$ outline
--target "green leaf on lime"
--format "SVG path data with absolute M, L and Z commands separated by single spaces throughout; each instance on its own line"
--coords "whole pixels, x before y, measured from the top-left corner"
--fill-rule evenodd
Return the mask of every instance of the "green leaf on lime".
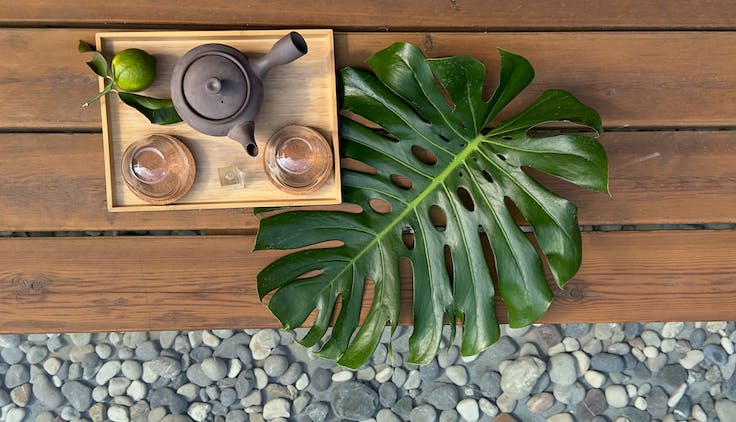
M 136 109 L 148 118 L 151 123 L 162 125 L 177 123 L 182 121 L 181 117 L 179 116 L 174 107 L 171 99 L 163 99 L 155 98 L 124 92 L 119 92 L 118 94 L 121 100 L 126 104 Z

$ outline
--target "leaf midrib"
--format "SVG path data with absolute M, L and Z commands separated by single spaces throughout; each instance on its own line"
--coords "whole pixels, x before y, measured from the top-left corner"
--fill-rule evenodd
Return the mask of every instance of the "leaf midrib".
M 480 144 L 484 139 L 482 135 L 478 135 L 473 139 L 467 145 L 438 176 L 434 178 L 430 184 L 411 201 L 407 203 L 407 206 L 388 224 L 379 232 L 375 236 L 355 257 L 348 261 L 349 264 L 332 279 L 334 280 L 340 278 L 349 267 L 354 267 L 357 262 L 370 250 L 375 246 L 380 243 L 385 236 L 410 213 L 415 211 L 419 204 L 423 202 L 429 194 L 439 187 L 443 185 L 448 176 L 459 167 L 463 166 L 468 156 L 477 149 Z

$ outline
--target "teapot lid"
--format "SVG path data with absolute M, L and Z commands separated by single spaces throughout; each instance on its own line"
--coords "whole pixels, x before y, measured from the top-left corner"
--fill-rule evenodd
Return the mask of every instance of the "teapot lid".
M 236 50 L 224 45 L 211 44 L 200 46 L 188 52 L 176 66 L 172 87 L 172 97 L 182 98 L 189 109 L 202 118 L 210 120 L 223 120 L 238 115 L 247 103 L 250 91 L 250 83 L 243 61 L 248 60 L 241 54 L 233 54 Z M 173 95 L 173 91 L 178 91 L 177 95 Z

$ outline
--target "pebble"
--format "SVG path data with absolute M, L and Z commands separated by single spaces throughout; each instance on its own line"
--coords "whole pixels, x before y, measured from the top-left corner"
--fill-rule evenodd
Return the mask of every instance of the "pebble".
M 4 334 L 0 336 L 0 348 L 14 348 L 19 346 L 21 341 L 21 336 L 16 334 Z
M 357 380 L 366 381 L 370 381 L 374 379 L 376 374 L 376 373 L 375 369 L 371 366 L 367 366 L 358 370 L 356 373 L 356 378 Z
M 546 422 L 575 422 L 575 421 L 573 417 L 570 413 L 558 413 L 547 418 Z
M 312 376 L 312 384 L 313 388 L 317 391 L 325 391 L 330 385 L 331 379 L 331 375 L 330 371 L 324 368 L 316 368 Z
M 707 415 L 703 409 L 699 404 L 695 404 L 692 408 L 691 413 L 693 418 L 698 421 L 701 422 L 706 422 L 708 419 Z
M 21 407 L 25 407 L 29 403 L 32 396 L 32 389 L 31 384 L 23 384 L 23 385 L 15 387 L 10 393 L 9 399 L 13 401 L 12 402 Z M 7 404 L 8 400 L 4 399 L 3 401 Z M 3 394 L 7 394 L 4 390 Z
M 687 383 L 682 383 L 681 385 L 677 387 L 673 393 L 670 396 L 666 404 L 670 407 L 675 407 L 682 398 L 687 388 Z
M 21 408 L 11 408 L 7 413 L 5 419 L 6 422 L 22 422 L 25 417 L 26 413 L 26 410 Z
M 258 389 L 262 389 L 266 387 L 268 383 L 268 376 L 262 368 L 256 368 L 253 370 L 253 374 L 255 378 L 255 387 Z
M 222 360 L 214 357 L 210 357 L 203 360 L 201 364 L 201 370 L 210 380 L 214 381 L 218 381 L 226 377 L 228 371 L 228 367 L 226 363 Z
M 573 356 L 567 353 L 561 353 L 551 357 L 549 363 L 549 374 L 551 382 L 559 385 L 568 386 L 573 384 L 577 378 L 577 361 Z
M 212 408 L 211 404 L 199 402 L 194 402 L 188 407 L 187 413 L 194 421 L 199 422 L 206 420 Z
M 128 387 L 131 383 L 131 381 L 124 377 L 114 377 L 109 382 L 108 389 L 108 393 L 111 397 L 115 397 L 120 396 L 125 394 Z
M 30 373 L 27 366 L 20 364 L 14 364 L 10 366 L 5 374 L 5 388 L 11 389 L 23 384 L 30 382 Z
M 348 381 L 341 384 L 339 388 L 334 389 L 332 395 L 332 406 L 336 415 L 343 418 L 354 420 L 363 420 L 371 417 L 375 414 L 379 402 L 377 393 L 365 384 L 355 381 Z
M 590 386 L 594 388 L 601 388 L 606 382 L 606 376 L 600 372 L 591 369 L 591 370 L 587 371 L 583 376 Z
M 389 409 L 384 409 L 379 410 L 376 416 L 376 422 L 401 422 L 401 419 L 394 413 Z M 312 421 L 316 420 L 310 417 Z M 324 420 L 324 418 L 321 419 Z
M 499 408 L 489 400 L 485 398 L 480 398 L 478 401 L 479 410 L 485 415 L 492 417 L 495 417 L 499 412 Z
M 305 408 L 305 412 L 310 419 L 314 422 L 322 422 L 326 419 L 330 409 L 329 405 L 325 402 L 318 401 L 310 404 Z
M 128 410 L 124 406 L 116 405 L 112 405 L 107 411 L 107 415 L 109 419 L 113 422 L 129 422 L 129 417 Z
M 644 330 L 640 336 L 646 345 L 649 346 L 659 347 L 661 343 L 661 339 L 659 335 L 655 331 L 649 330 Z
M 605 396 L 606 400 L 610 406 L 618 408 L 622 408 L 627 406 L 629 398 L 627 393 L 625 387 L 618 385 L 611 385 L 605 388 Z
M 532 396 L 527 400 L 526 405 L 530 412 L 535 413 L 541 413 L 546 411 L 552 407 L 555 403 L 555 399 L 553 395 L 547 392 L 541 392 L 543 393 L 538 393 Z
M 147 386 L 142 381 L 138 380 L 133 380 L 127 388 L 126 393 L 129 397 L 135 401 L 142 400 L 146 396 L 147 390 Z
M 651 346 L 646 346 L 643 351 L 644 355 L 648 358 L 653 358 L 657 357 L 659 353 L 659 349 L 657 347 Z
M 457 405 L 456 409 L 459 415 L 465 420 L 469 422 L 476 422 L 480 417 L 480 411 L 478 403 L 476 400 L 468 398 L 460 401 Z
M 80 412 L 85 411 L 92 405 L 92 389 L 83 383 L 76 381 L 69 381 L 62 386 L 61 391 L 63 395 L 74 408 Z
M 559 402 L 568 405 L 572 406 L 576 405 L 584 399 L 585 395 L 585 388 L 581 384 L 577 382 L 573 384 L 568 386 L 556 385 L 553 388 L 553 394 L 555 399 Z
M 679 363 L 686 369 L 692 369 L 704 359 L 705 355 L 702 351 L 695 349 L 696 350 L 691 350 L 685 354 L 685 356 L 680 359 Z
M 724 399 L 716 400 L 715 406 L 715 410 L 718 417 L 721 421 L 736 421 L 736 402 L 729 400 Z
M 446 374 L 450 381 L 459 386 L 463 386 L 467 384 L 468 380 L 468 374 L 467 369 L 463 366 L 459 365 L 455 365 L 447 368 L 446 370 Z
M 205 387 L 209 385 L 213 382 L 211 378 L 206 375 L 202 369 L 200 363 L 195 363 L 188 368 L 186 372 L 187 379 L 191 382 L 199 386 Z
M 4 348 L 0 350 L 0 356 L 1 360 L 10 365 L 14 364 L 19 363 L 23 360 L 25 356 L 22 350 L 15 348 Z
M 64 397 L 57 387 L 43 374 L 37 373 L 31 379 L 33 395 L 37 398 L 42 405 L 49 409 L 56 409 L 63 403 Z
M 676 340 L 671 338 L 667 338 L 667 339 L 662 340 L 660 347 L 660 351 L 664 353 L 669 353 L 675 350 L 676 342 Z
M 437 354 L 437 361 L 440 367 L 444 369 L 449 367 L 457 362 L 459 355 L 459 348 L 453 345 L 452 346 L 440 349 Z
M 727 325 L 728 324 L 724 321 L 711 321 L 707 322 L 705 327 L 706 331 L 713 333 L 715 333 L 726 329 Z
M 425 401 L 432 404 L 435 407 L 440 410 L 454 409 L 459 401 L 459 395 L 457 387 L 453 384 L 441 383 L 436 383 L 427 390 Z
M 508 397 L 513 400 L 517 400 L 525 397 L 530 394 L 540 376 L 545 372 L 546 366 L 544 362 L 535 357 L 527 356 L 523 356 L 509 364 L 505 367 L 501 374 L 501 388 Z
M 607 407 L 606 398 L 603 392 L 599 389 L 591 389 L 586 394 L 584 400 L 577 405 L 575 413 L 580 418 L 586 418 L 583 420 L 590 420 L 594 417 L 603 413 Z
M 271 354 L 272 350 L 279 345 L 280 336 L 276 330 L 268 329 L 257 331 L 250 340 L 249 346 L 252 354 L 252 357 L 257 360 L 262 360 L 267 358 Z
M 351 380 L 353 377 L 353 371 L 344 370 L 343 371 L 339 371 L 335 373 L 331 376 L 332 381 L 337 383 L 344 382 Z M 381 382 L 386 382 L 384 381 L 378 381 Z
M 282 355 L 272 355 L 265 359 L 263 368 L 268 376 L 274 378 L 279 377 L 285 373 L 288 368 L 289 363 L 286 357 Z
M 131 380 L 137 380 L 141 378 L 143 369 L 141 364 L 137 361 L 133 360 L 125 360 L 121 365 L 121 371 L 123 375 L 127 378 Z
M 96 402 L 103 402 L 107 399 L 108 395 L 108 389 L 104 386 L 97 386 L 93 388 L 92 393 L 92 399 Z
M 380 404 L 385 407 L 388 408 L 392 407 L 396 402 L 398 398 L 398 389 L 396 385 L 390 382 L 388 382 L 380 385 L 378 392 Z
M 625 364 L 624 359 L 620 356 L 604 352 L 594 355 L 591 359 L 590 365 L 592 369 L 602 372 L 606 373 L 617 372 L 621 372 L 625 369 Z
M 428 404 L 424 404 L 418 406 L 411 410 L 409 417 L 410 421 L 433 421 L 437 420 L 437 416 L 435 408 Z
M 577 362 L 577 374 L 584 374 L 590 367 L 590 357 L 584 352 L 579 350 L 572 353 L 575 358 Z
M 496 404 L 500 412 L 509 413 L 513 412 L 517 405 L 518 401 L 510 398 L 507 394 L 504 393 L 497 397 Z
M 40 346 L 33 346 L 28 349 L 26 356 L 26 360 L 31 364 L 37 364 L 43 361 L 47 357 L 48 353 L 48 349 L 44 347 Z
M 103 385 L 105 384 L 119 373 L 121 369 L 121 363 L 115 360 L 106 362 L 102 365 L 96 375 L 95 380 L 98 385 Z
M 718 365 L 726 365 L 728 362 L 728 354 L 720 344 L 709 344 L 703 347 L 703 354 L 707 360 Z
M 664 338 L 674 339 L 681 333 L 684 328 L 685 324 L 682 322 L 668 322 L 664 324 L 661 331 L 663 339 Z
M 393 368 L 388 366 L 385 366 L 381 369 L 376 371 L 375 380 L 380 383 L 382 383 L 386 382 L 391 379 L 391 378 L 393 374 Z

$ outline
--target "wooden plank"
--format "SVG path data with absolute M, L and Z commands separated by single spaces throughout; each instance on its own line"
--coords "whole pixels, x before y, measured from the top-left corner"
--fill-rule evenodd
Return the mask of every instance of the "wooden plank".
M 553 191 L 577 204 L 580 223 L 585 225 L 606 224 L 734 223 L 733 209 L 736 202 L 736 185 L 732 169 L 736 167 L 736 132 L 666 132 L 621 132 L 604 134 L 601 140 L 609 156 L 611 197 L 573 185 L 550 176 L 541 175 L 540 180 Z M 258 221 L 249 209 L 109 213 L 106 208 L 101 134 L 0 134 L 0 151 L 4 163 L 0 184 L 0 231 L 126 230 L 187 229 L 237 229 L 254 231 Z
M 130 230 L 209 229 L 254 229 L 257 223 L 251 209 L 208 210 L 157 212 L 112 213 L 107 211 L 105 189 L 103 147 L 101 134 L 0 134 L 0 150 L 3 166 L 0 176 L 0 231 Z
M 201 237 L 93 238 L 10 238 L 0 240 L 0 302 L 4 306 L 0 322 L 0 332 L 50 332 L 274 327 L 278 324 L 256 297 L 255 277 L 260 268 L 283 253 L 278 251 L 252 252 L 253 236 L 205 236 Z M 584 260 L 581 270 L 562 292 L 556 291 L 557 299 L 541 321 L 547 323 L 574 322 L 719 320 L 736 320 L 736 250 L 732 247 L 736 234 L 732 231 L 668 232 L 588 232 L 584 234 Z M 411 323 L 411 284 L 404 279 L 401 324 Z
M 399 40 L 406 40 L 422 46 L 430 56 L 471 55 L 486 63 L 489 69 L 488 90 L 494 86 L 497 78 L 498 46 L 529 58 L 536 70 L 536 80 L 528 90 L 509 106 L 505 116 L 518 111 L 546 88 L 560 88 L 569 90 L 583 101 L 599 110 L 607 127 L 661 127 L 736 126 L 736 81 L 736 32 L 606 32 L 560 33 L 521 32 L 511 33 L 335 33 L 336 66 L 361 65 L 369 55 Z M 6 131 L 19 130 L 101 130 L 99 107 L 80 108 L 82 103 L 97 92 L 97 80 L 84 63 L 85 57 L 74 51 L 78 39 L 94 40 L 95 30 L 65 29 L 2 29 L 0 33 L 0 55 L 12 58 L 0 64 L 0 129 Z
M 3 11 L 0 22 L 6 25 L 108 25 L 113 26 L 132 25 L 225 25 L 233 27 L 318 27 L 329 25 L 337 28 L 383 30 L 410 29 L 483 30 L 540 28 L 545 29 L 643 29 L 687 28 L 696 29 L 734 28 L 734 4 L 727 0 L 696 2 L 684 0 L 663 0 L 642 2 L 633 0 L 604 0 L 593 3 L 556 0 L 507 1 L 411 0 L 398 2 L 386 0 L 338 2 L 307 0 L 298 2 L 279 0 L 269 2 L 214 0 L 203 2 L 188 2 L 185 7 L 179 2 L 172 0 L 150 2 L 143 0 L 132 0 L 116 3 L 106 3 L 77 0 L 61 2 L 36 0 L 19 3 L 11 0 L 2 0 L 0 4 Z

